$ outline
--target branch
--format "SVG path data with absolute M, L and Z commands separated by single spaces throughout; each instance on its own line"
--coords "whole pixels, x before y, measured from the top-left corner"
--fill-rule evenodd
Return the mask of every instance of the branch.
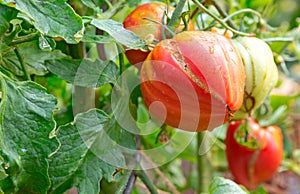
M 250 13 L 256 16 L 260 19 L 261 19 L 261 14 L 258 12 L 254 10 L 250 9 L 242 9 L 240 10 L 235 12 L 228 16 L 223 19 L 223 21 L 230 21 L 231 18 L 237 15 L 244 13 Z
M 179 193 L 174 185 L 161 171 L 157 166 L 157 168 L 153 168 L 154 170 L 159 176 L 167 185 L 170 190 L 173 194 L 179 194 Z M 147 162 L 148 162 L 152 165 L 150 166 L 155 166 L 154 162 L 146 155 L 142 152 L 141 151 L 141 156 L 147 160 Z
M 39 34 L 41 33 L 37 32 L 35 33 L 34 33 L 23 36 L 18 37 L 13 40 L 10 45 L 14 45 L 26 42 L 30 42 L 34 40 L 39 39 L 37 38 L 41 35 Z
M 126 173 L 124 179 L 122 180 L 126 183 L 126 187 L 123 189 L 123 193 L 126 194 L 131 194 L 134 186 L 136 182 L 136 177 L 137 175 L 133 172 L 135 171 L 128 171 L 131 173 L 127 173 L 130 175 L 128 176 L 130 177 L 126 178 L 128 175 L 126 177 Z M 136 139 L 137 149 L 140 150 L 141 144 L 140 140 L 140 136 L 138 135 L 136 135 Z M 140 163 L 140 157 L 139 152 L 137 152 L 136 159 L 137 163 Z
M 142 181 L 147 187 L 151 194 L 158 194 L 156 187 L 154 185 L 147 175 L 144 170 L 136 170 L 134 171 L 135 173 Z
M 207 154 L 198 154 L 203 145 L 205 150 L 207 145 L 208 147 L 209 145 L 204 144 L 207 143 L 204 139 L 207 132 L 200 132 L 197 134 L 198 150 L 197 156 L 198 174 L 198 181 L 199 193 L 207 193 L 208 191 L 209 186 L 210 182 L 212 179 L 212 174 L 211 165 L 209 160 Z
M 213 5 L 217 10 L 223 18 L 229 17 L 228 16 L 228 15 L 215 0 L 213 0 L 212 3 Z M 227 22 L 227 24 L 233 28 L 237 29 L 236 25 L 231 21 L 233 20 L 228 19 L 230 20 L 223 20 Z
M 30 76 L 27 72 L 26 64 L 23 57 L 20 53 L 18 48 L 16 46 L 14 50 L 14 51 L 21 65 L 22 70 L 24 74 L 25 79 L 27 80 L 31 80 Z
M 124 60 L 123 50 L 122 47 L 118 44 L 117 45 L 118 55 L 119 61 L 119 65 L 120 69 L 119 71 L 120 77 L 125 69 L 125 65 Z
M 186 2 L 186 0 L 180 0 L 175 9 L 167 26 L 172 29 L 176 29 L 177 28 L 176 24 L 179 20 L 181 16 L 182 11 Z
M 295 39 L 292 37 L 273 37 L 271 38 L 264 38 L 262 39 L 266 42 L 293 42 Z
M 192 0 L 197 7 L 198 7 L 218 22 L 225 28 L 229 30 L 238 35 L 245 36 L 252 36 L 252 34 L 246 33 L 236 30 L 228 25 L 224 21 L 214 14 L 210 12 L 207 8 L 196 0 Z
M 124 194 L 131 194 L 136 181 L 136 175 L 132 172 L 127 183 L 126 188 L 124 192 Z
M 132 193 L 133 188 L 135 184 L 136 178 L 135 174 L 130 170 L 126 170 L 125 174 L 123 178 L 117 191 L 116 190 L 116 194 L 128 194 Z

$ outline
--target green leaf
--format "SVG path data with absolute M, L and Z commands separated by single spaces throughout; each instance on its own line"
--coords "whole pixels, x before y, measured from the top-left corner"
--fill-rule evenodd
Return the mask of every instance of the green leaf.
M 18 11 L 16 9 L 6 6 L 2 4 L 0 4 L 0 36 L 1 36 L 8 30 L 10 25 L 9 22 L 10 21 L 15 18 L 16 18 Z
M 41 1 L 37 0 L 16 0 L 16 8 L 21 11 L 27 14 L 32 20 L 33 25 L 42 33 L 51 37 L 61 37 L 65 39 L 67 43 L 71 43 L 75 44 L 79 42 L 82 37 L 83 31 L 83 23 L 81 17 L 75 13 L 71 6 L 64 1 L 46 0 Z
M 122 24 L 113 20 L 107 19 L 109 20 L 105 20 L 93 19 L 91 22 L 91 24 L 100 29 L 106 32 L 111 36 L 119 43 L 131 49 L 141 49 L 145 47 L 145 41 L 141 40 L 137 35 L 130 31 L 125 29 Z
M 51 51 L 55 49 L 56 45 L 56 43 L 54 39 L 42 36 L 40 36 L 39 39 L 39 48 L 44 51 Z
M 13 177 L 12 176 L 8 176 L 8 177 L 0 181 L 0 187 L 2 191 L 2 192 L 9 193 L 16 193 L 15 189 L 15 185 L 13 181 L 12 180 Z M 11 164 L 12 163 L 8 164 L 11 165 Z
M 270 98 L 270 104 L 272 108 L 273 109 L 275 110 L 281 107 L 282 106 L 290 107 L 291 104 L 294 103 L 294 102 L 296 98 L 295 96 L 291 96 L 277 95 L 271 95 Z
M 60 60 L 56 60 L 46 61 L 46 65 L 50 71 L 62 79 L 66 80 L 68 82 L 79 86 L 88 87 L 98 87 L 103 85 L 107 83 L 115 83 L 118 77 L 118 67 L 114 62 L 110 61 L 106 61 L 106 62 L 99 60 L 92 61 L 88 59 L 78 60 L 74 60 L 62 59 Z
M 81 0 L 82 3 L 88 7 L 92 9 L 98 13 L 101 13 L 102 11 L 100 7 L 101 7 L 101 6 L 100 2 L 102 1 L 87 0 Z M 99 3 L 96 3 L 97 2 Z
M 256 189 L 251 191 L 250 193 L 253 194 L 268 194 L 268 193 L 263 186 L 260 186 Z
M 2 99 L 0 108 L 1 114 L 0 120 L 1 126 L 1 147 L 4 154 L 8 157 L 9 161 L 8 169 L 9 175 L 18 190 L 24 193 L 46 193 L 50 185 L 50 180 L 48 176 L 48 163 L 46 158 L 57 149 L 58 143 L 55 138 L 51 139 L 50 135 L 55 127 L 55 122 L 52 117 L 53 116 L 53 112 L 56 108 L 56 99 L 51 95 L 46 93 L 45 89 L 39 85 L 33 82 L 16 82 L 12 81 L 8 78 L 2 76 L 1 78 Z
M 108 181 L 112 181 L 114 177 L 112 176 L 116 168 L 125 166 L 125 159 L 118 145 L 118 137 L 114 136 L 118 133 L 121 133 L 120 128 L 115 128 L 117 125 L 115 121 L 107 116 L 103 111 L 93 109 L 87 112 L 78 114 L 75 118 L 74 122 L 61 127 L 58 130 L 57 136 L 61 144 L 60 148 L 57 153 L 50 158 L 50 164 L 49 173 L 52 178 L 52 184 L 51 193 L 60 193 L 74 186 L 78 187 L 79 193 L 87 193 L 92 194 L 100 192 L 99 183 L 103 177 Z M 121 141 L 132 141 L 134 138 L 124 139 L 125 135 Z M 113 136 L 110 132 L 115 131 Z
M 268 5 L 272 4 L 273 2 L 273 0 L 267 0 L 263 1 L 257 0 L 254 0 L 250 1 L 246 1 L 246 4 L 247 8 L 252 8 L 256 10 L 259 9 L 261 9 L 267 6 Z
M 18 33 L 20 32 L 21 28 L 18 22 L 14 21 L 13 23 L 13 20 L 17 20 L 16 17 L 18 12 L 16 9 L 0 4 L 0 60 L 1 58 L 1 51 L 9 48 L 8 46 L 9 44 Z M 10 29 L 10 25 L 12 26 Z
M 3 166 L 2 166 L 4 162 L 4 159 L 1 155 L 0 157 L 0 181 L 6 178 L 8 175 L 5 170 Z
M 36 43 L 32 42 L 28 42 L 26 43 L 18 44 L 18 48 L 20 53 L 24 59 L 24 60 L 26 64 L 28 74 L 45 75 L 48 71 L 46 67 L 45 68 L 44 62 L 47 60 L 64 58 L 67 56 L 58 50 L 50 51 L 42 51 Z M 2 54 L 2 62 L 0 58 L 0 65 L 6 69 L 7 70 L 18 76 L 23 76 L 23 73 L 21 65 L 18 59 L 13 50 L 10 51 Z
M 219 193 L 226 194 L 247 194 L 250 193 L 244 190 L 238 185 L 234 182 L 228 179 L 226 179 L 222 177 L 214 177 L 214 178 L 210 185 L 209 186 L 209 193 L 212 194 L 221 194 Z
M 83 161 L 83 165 L 79 168 L 74 177 L 74 182 L 75 184 L 78 188 L 78 192 L 81 193 L 93 193 L 98 194 L 100 191 L 100 180 L 105 177 L 107 180 L 112 179 L 107 177 L 112 177 L 112 176 L 116 169 L 116 167 L 110 165 L 100 159 L 91 152 L 88 152 L 86 156 Z
M 100 35 L 96 35 L 84 34 L 82 40 L 81 40 L 82 42 L 97 43 L 102 44 L 111 43 L 115 42 L 115 40 L 109 36 Z
M 283 105 L 272 111 L 272 114 L 267 115 L 262 119 L 259 122 L 262 127 L 272 126 L 273 125 L 277 125 L 278 122 L 279 124 L 281 120 L 282 122 L 287 116 L 289 112 L 289 108 L 287 106 Z

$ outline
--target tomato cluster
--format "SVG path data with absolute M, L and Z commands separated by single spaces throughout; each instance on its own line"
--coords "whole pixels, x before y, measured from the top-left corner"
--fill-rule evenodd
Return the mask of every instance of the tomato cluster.
M 143 39 L 152 36 L 158 42 L 152 50 L 146 52 L 138 50 L 129 50 L 125 53 L 129 61 L 133 64 L 143 61 L 141 72 L 141 86 L 143 98 L 146 105 L 150 110 L 151 114 L 158 118 L 168 125 L 189 131 L 201 131 L 214 128 L 230 120 L 234 112 L 241 107 L 243 99 L 245 80 L 245 73 L 241 59 L 230 40 L 224 36 L 212 32 L 194 31 L 191 23 L 187 26 L 188 31 L 181 32 L 169 39 L 162 40 L 162 34 L 166 32 L 161 28 L 165 24 L 163 20 L 164 16 L 167 16 L 165 5 L 160 3 L 149 3 L 140 6 L 127 16 L 123 23 L 125 28 L 131 30 L 137 34 Z M 180 31 L 183 27 L 182 23 L 176 31 Z M 172 11 L 175 8 L 168 8 Z
M 166 24 L 164 18 L 168 16 L 165 5 L 160 3 L 148 3 L 137 8 L 124 20 L 124 27 L 134 32 L 143 39 L 155 44 L 148 51 L 132 50 L 127 50 L 125 54 L 132 65 L 143 62 L 140 72 L 141 87 L 143 99 L 150 113 L 163 122 L 168 125 L 188 131 L 198 131 L 211 130 L 229 121 L 227 135 L 225 142 L 227 147 L 226 152 L 229 166 L 236 180 L 250 189 L 269 179 L 276 171 L 282 159 L 283 154 L 281 130 L 275 126 L 263 128 L 253 118 L 249 117 L 263 102 L 278 80 L 278 71 L 273 59 L 272 51 L 267 44 L 258 38 L 250 37 L 239 37 L 232 39 L 216 32 L 200 31 L 195 31 L 193 26 L 190 22 L 183 33 L 179 31 L 183 28 L 183 24 L 174 32 L 174 36 L 163 39 L 166 32 Z M 248 147 L 253 141 L 256 146 Z M 172 12 L 174 8 L 167 8 Z

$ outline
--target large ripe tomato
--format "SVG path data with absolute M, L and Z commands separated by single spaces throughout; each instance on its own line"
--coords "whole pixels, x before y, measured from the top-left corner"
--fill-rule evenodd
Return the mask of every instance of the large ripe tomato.
M 150 39 L 154 39 L 154 41 L 159 42 L 162 38 L 162 32 L 166 33 L 166 30 L 162 31 L 162 24 L 166 25 L 166 22 L 162 19 L 172 15 L 173 10 L 174 12 L 174 7 L 171 6 L 166 9 L 166 4 L 161 3 L 157 2 L 151 2 L 142 5 L 138 7 L 129 14 L 125 19 L 123 23 L 124 27 L 138 35 L 141 39 L 145 40 Z M 151 51 L 131 50 L 127 50 L 125 53 L 130 63 L 134 65 L 144 61 L 150 52 Z M 188 26 L 189 31 L 194 29 L 192 22 L 190 22 Z M 180 30 L 184 27 L 182 23 L 179 27 Z
M 232 114 L 241 107 L 243 96 L 245 80 L 245 74 L 242 62 L 230 40 L 223 36 L 212 32 L 196 31 L 186 31 L 176 35 L 171 39 L 162 40 L 153 50 L 148 56 L 141 69 L 141 88 L 144 101 L 150 112 L 152 114 L 163 122 L 171 126 L 190 131 L 197 131 L 210 130 L 228 121 Z
M 255 189 L 258 185 L 271 178 L 277 170 L 281 163 L 283 156 L 283 142 L 280 128 L 276 126 L 269 126 L 265 128 L 261 127 L 253 118 L 249 118 L 246 124 L 246 120 L 238 121 L 229 124 L 227 134 L 225 141 L 226 145 L 226 154 L 229 166 L 230 169 L 236 181 L 249 189 Z M 246 137 L 245 128 L 249 132 Z M 247 142 L 244 141 L 248 138 Z
M 278 72 L 277 67 L 274 61 L 272 52 L 269 46 L 265 42 L 260 39 L 253 37 L 239 37 L 233 40 L 232 40 L 243 61 L 244 67 L 245 67 L 246 77 L 245 93 L 243 106 L 240 109 L 235 116 L 235 119 L 243 119 L 247 117 L 249 112 L 250 114 L 257 109 L 264 101 L 277 82 L 278 78 Z

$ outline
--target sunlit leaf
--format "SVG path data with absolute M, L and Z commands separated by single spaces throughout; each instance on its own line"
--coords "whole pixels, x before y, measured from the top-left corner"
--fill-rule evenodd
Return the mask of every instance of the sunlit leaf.
M 113 20 L 105 20 L 93 19 L 91 22 L 91 24 L 102 30 L 106 32 L 113 37 L 116 41 L 125 46 L 132 49 L 140 49 L 144 47 L 145 46 L 145 42 L 138 37 L 137 35 L 130 31 L 125 29 L 122 24 Z
M 63 59 L 61 60 L 55 60 L 47 61 L 46 65 L 50 71 L 68 82 L 79 86 L 88 87 L 98 87 L 107 83 L 112 83 L 116 82 L 118 74 L 118 69 L 115 63 L 111 61 L 106 62 L 99 60 L 92 61 L 88 59 L 76 60 Z
M 234 182 L 228 179 L 226 179 L 222 177 L 214 177 L 214 178 L 209 186 L 209 193 L 212 194 L 221 194 L 219 193 L 226 194 L 248 194 L 250 193 L 244 190 L 238 185 Z
M 26 42 L 28 43 L 23 43 L 18 45 L 18 48 L 21 55 L 24 59 L 27 68 L 26 70 L 29 74 L 44 75 L 48 72 L 47 68 L 45 67 L 44 62 L 47 60 L 55 59 L 66 58 L 66 55 L 62 53 L 62 52 L 58 50 L 50 51 L 42 51 L 36 43 L 32 42 Z M 19 76 L 24 76 L 23 71 L 20 62 L 15 53 L 13 50 L 10 51 L 2 54 L 2 62 L 0 59 L 0 65 L 4 67 L 7 70 Z
M 125 159 L 120 150 L 117 144 L 128 145 L 134 145 L 134 138 L 125 138 L 127 133 L 123 133 L 121 140 L 118 134 L 122 134 L 122 129 L 117 125 L 115 121 L 108 117 L 103 111 L 93 109 L 87 112 L 78 114 L 75 118 L 74 122 L 61 127 L 58 130 L 57 136 L 61 144 L 59 151 L 50 159 L 50 165 L 49 172 L 53 182 L 51 190 L 55 193 L 59 193 L 65 191 L 73 186 L 77 186 L 79 193 L 85 193 L 96 194 L 100 192 L 99 183 L 103 177 L 108 181 L 112 181 L 114 179 L 113 174 L 116 168 L 125 166 Z
M 13 174 L 9 174 L 10 178 L 18 189 L 24 193 L 45 193 L 50 185 L 50 180 L 48 176 L 48 163 L 46 160 L 50 154 L 57 150 L 58 144 L 56 140 L 50 138 L 50 133 L 55 127 L 55 123 L 52 116 L 53 112 L 56 108 L 56 99 L 51 95 L 47 94 L 44 88 L 33 82 L 14 82 L 7 78 L 1 77 L 2 100 L 1 103 L 1 147 L 4 154 L 8 156 L 10 165 L 8 171 L 10 168 L 14 169 Z
M 64 1 L 45 0 L 41 1 L 35 0 L 16 0 L 16 8 L 22 12 L 26 13 L 32 20 L 33 25 L 41 32 L 46 35 L 53 37 L 61 37 L 65 39 L 69 43 L 78 43 L 82 37 L 83 31 L 83 23 L 81 17 L 75 13 L 71 6 Z

